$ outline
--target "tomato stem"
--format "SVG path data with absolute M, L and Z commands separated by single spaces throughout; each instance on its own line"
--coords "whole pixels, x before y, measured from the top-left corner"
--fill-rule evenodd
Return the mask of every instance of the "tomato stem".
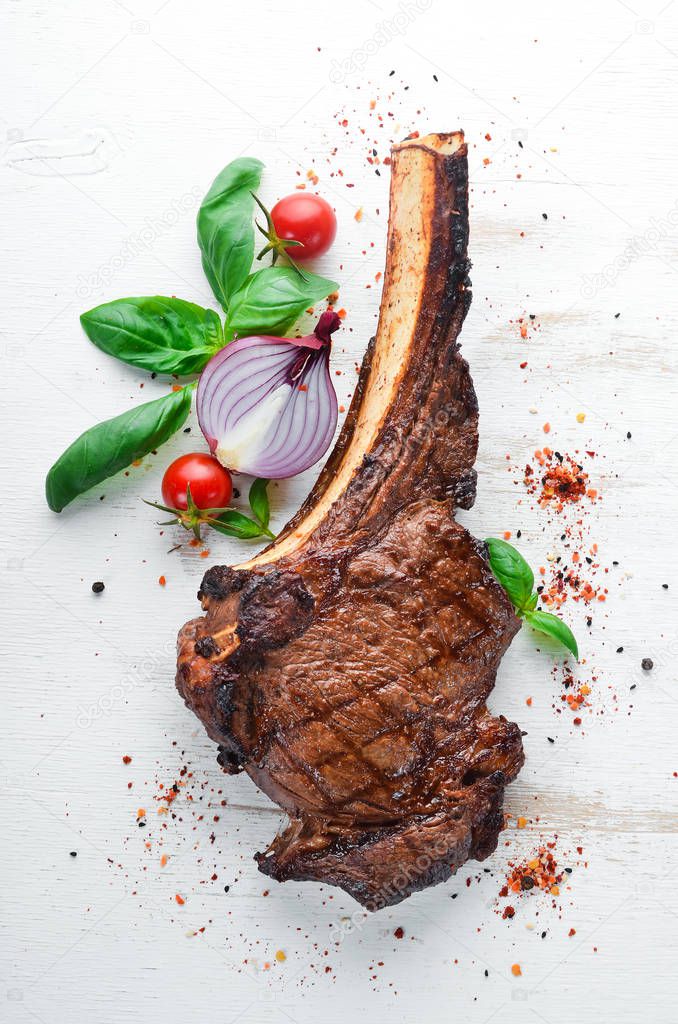
M 273 540 L 275 536 L 261 521 L 257 516 L 253 521 L 249 519 L 230 506 L 225 507 L 201 509 L 196 505 L 191 494 L 190 484 L 187 484 L 186 491 L 187 508 L 185 510 L 172 508 L 162 504 L 142 499 L 149 506 L 172 514 L 175 518 L 157 524 L 160 525 L 180 525 L 188 531 L 192 532 L 197 540 L 201 540 L 201 525 L 205 524 L 223 533 L 233 536 L 248 539 L 258 534 L 250 532 L 245 532 L 236 525 L 228 524 L 220 521 L 220 517 L 230 512 L 238 513 L 244 522 L 255 525 L 261 535 Z
M 303 243 L 293 239 L 281 239 L 275 229 L 270 213 L 255 193 L 252 191 L 251 195 L 263 213 L 266 219 L 266 229 L 255 220 L 256 227 L 267 240 L 267 244 L 262 248 L 256 258 L 259 262 L 268 252 L 272 252 L 272 266 L 276 263 L 279 256 L 284 256 L 292 267 L 305 282 L 309 278 L 292 258 L 287 250 L 296 247 L 303 247 Z

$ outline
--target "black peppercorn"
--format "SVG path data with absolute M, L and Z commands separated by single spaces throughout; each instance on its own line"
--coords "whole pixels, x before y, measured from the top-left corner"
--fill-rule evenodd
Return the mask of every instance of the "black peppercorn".
M 105 584 L 101 581 L 97 581 L 92 584 L 92 591 L 97 594 L 103 592 L 105 588 Z

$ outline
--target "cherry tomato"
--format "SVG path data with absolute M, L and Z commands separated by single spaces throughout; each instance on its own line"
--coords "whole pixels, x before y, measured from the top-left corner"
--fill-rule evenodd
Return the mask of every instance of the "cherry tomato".
M 178 458 L 166 469 L 162 483 L 162 496 L 165 504 L 175 509 L 187 510 L 187 485 L 190 484 L 191 496 L 196 506 L 201 509 L 228 507 L 232 494 L 232 481 L 230 473 L 211 455 L 203 453 L 191 453 Z
M 299 261 L 313 258 L 324 254 L 330 248 L 336 235 L 337 225 L 336 217 L 331 207 L 322 197 L 309 193 L 298 192 L 281 199 L 270 211 L 275 230 L 280 238 L 289 240 L 293 239 L 302 243 L 303 247 L 292 247 L 288 250 L 291 257 Z

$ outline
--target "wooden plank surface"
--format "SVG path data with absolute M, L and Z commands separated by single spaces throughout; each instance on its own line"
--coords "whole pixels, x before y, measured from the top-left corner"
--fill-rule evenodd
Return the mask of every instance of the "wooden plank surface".
M 329 4 L 256 0 L 237 9 L 217 2 L 4 0 L 0 58 L 5 100 L 0 115 L 3 315 L 0 329 L 4 452 L 2 822 L 4 876 L 0 1019 L 13 1022 L 235 1020 L 262 1022 L 426 1021 L 666 1022 L 675 1020 L 676 898 L 676 483 L 676 374 L 678 7 L 675 3 L 504 4 L 491 0 L 462 9 L 439 0 Z M 246 151 L 266 161 L 264 196 L 271 201 L 294 188 L 312 167 L 339 216 L 338 244 L 318 268 L 341 281 L 347 317 L 333 354 L 340 400 L 346 403 L 377 315 L 387 216 L 388 168 L 367 161 L 411 130 L 448 130 L 464 127 L 470 147 L 474 303 L 461 337 L 482 408 L 478 500 L 462 521 L 480 537 L 509 531 L 547 578 L 578 549 L 597 564 L 579 563 L 607 600 L 566 601 L 562 612 L 579 636 L 582 660 L 568 689 L 563 660 L 523 631 L 504 660 L 491 706 L 526 729 L 527 766 L 506 796 L 510 822 L 495 856 L 445 884 L 367 919 L 343 893 L 309 885 L 271 883 L 257 872 L 251 854 L 266 847 L 283 816 L 246 780 L 221 775 L 212 745 L 172 688 L 175 629 L 197 610 L 195 592 L 206 563 L 193 548 L 167 553 L 180 538 L 170 529 L 162 535 L 140 497 L 154 498 L 170 457 L 195 447 L 196 425 L 142 465 L 56 516 L 43 505 L 43 477 L 52 460 L 83 428 L 134 403 L 166 392 L 166 385 L 108 359 L 85 341 L 78 313 L 115 296 L 161 293 L 212 304 L 194 240 L 194 216 L 201 196 L 222 165 Z M 526 492 L 523 468 L 545 444 L 581 460 L 599 497 L 555 513 Z M 563 874 L 560 892 L 499 896 L 508 872 L 548 842 Z M 316 474 L 312 471 L 273 490 L 276 528 L 296 509 Z M 210 544 L 213 562 L 241 559 L 244 546 L 220 537 Z M 588 686 L 580 727 L 564 697 Z M 166 815 L 162 796 L 175 781 L 185 783 Z M 102 579 L 107 590 L 96 598 L 90 583 Z

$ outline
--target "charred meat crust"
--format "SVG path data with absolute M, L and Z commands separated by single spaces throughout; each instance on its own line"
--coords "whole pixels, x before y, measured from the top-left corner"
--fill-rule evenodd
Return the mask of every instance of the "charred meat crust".
M 503 825 L 502 801 L 505 779 L 500 771 L 477 786 L 472 804 L 452 803 L 430 815 L 414 816 L 404 822 L 368 830 L 345 831 L 339 835 L 326 834 L 322 821 L 293 820 L 286 831 L 276 839 L 267 853 L 255 856 L 261 872 L 280 881 L 291 879 L 322 882 L 339 886 L 371 912 L 396 904 L 413 893 L 447 880 L 467 859 L 483 860 L 496 849 L 498 835 Z
M 453 520 L 455 507 L 469 508 L 475 500 L 478 405 L 466 361 L 459 355 L 457 338 L 470 304 L 466 150 L 459 136 L 432 136 L 394 148 L 385 284 L 377 336 L 369 342 L 351 407 L 335 448 L 308 499 L 271 546 L 243 567 L 215 566 L 206 573 L 199 594 L 206 616 L 186 624 L 180 634 L 177 687 L 219 746 L 219 762 L 228 773 L 243 770 L 290 814 L 290 825 L 257 860 L 262 871 L 274 878 L 320 881 L 339 886 L 371 909 L 393 904 L 417 890 L 445 879 L 469 858 L 482 859 L 494 850 L 502 823 L 503 791 L 524 763 L 519 728 L 485 707 L 502 656 L 520 625 L 505 595 L 490 573 L 482 546 Z
M 315 602 L 299 574 L 273 569 L 262 576 L 252 575 L 243 588 L 240 599 L 238 618 L 237 635 L 241 642 L 240 650 L 253 648 L 259 655 L 272 648 L 282 646 L 301 633 L 311 618 Z

